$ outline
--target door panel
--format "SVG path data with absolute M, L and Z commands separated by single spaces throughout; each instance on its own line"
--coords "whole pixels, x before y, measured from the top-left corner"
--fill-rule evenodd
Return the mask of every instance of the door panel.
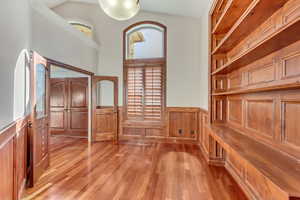
M 68 108 L 67 101 L 66 93 L 67 89 L 67 83 L 65 79 L 51 79 L 50 82 L 51 87 L 50 85 L 51 90 L 50 93 L 50 113 L 51 111 L 50 118 L 50 130 L 51 134 L 55 135 L 56 134 L 64 134 L 67 130 L 67 106 Z
M 88 82 L 86 78 L 80 78 L 76 79 L 69 79 L 70 95 L 70 107 L 71 109 L 80 108 L 86 109 L 88 106 Z
M 69 99 L 68 113 L 69 121 L 68 119 L 69 125 L 68 127 L 69 135 L 76 136 L 83 136 L 87 137 L 88 129 L 88 106 L 89 102 L 88 93 L 88 79 L 86 78 L 71 78 L 73 79 L 68 79 L 69 91 L 68 95 Z
M 117 129 L 118 122 L 117 121 L 117 114 L 114 108 L 98 108 L 97 110 L 96 108 L 95 118 L 95 122 L 94 126 L 95 130 L 95 140 L 98 141 L 113 140 L 115 136 Z
M 29 172 L 29 178 L 30 186 L 34 186 L 34 185 L 49 165 L 48 139 L 49 125 L 49 112 L 48 108 L 49 104 L 49 73 L 46 60 L 34 52 L 32 57 L 31 74 L 31 94 L 32 110 L 30 119 L 29 136 L 30 141 Z
M 55 78 L 51 80 L 51 99 L 50 103 L 51 117 L 51 134 L 55 135 L 74 136 L 87 137 L 88 133 L 88 108 L 89 104 L 88 83 L 88 78 Z

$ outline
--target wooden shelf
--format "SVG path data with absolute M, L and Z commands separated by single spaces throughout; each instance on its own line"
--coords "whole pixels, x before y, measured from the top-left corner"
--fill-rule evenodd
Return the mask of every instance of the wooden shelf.
M 229 51 L 251 33 L 256 27 L 260 25 L 289 0 L 254 0 L 243 14 L 236 22 L 230 30 L 221 41 L 219 45 L 213 50 L 212 54 L 216 54 L 225 53 Z
M 280 90 L 298 89 L 300 88 L 300 81 L 294 81 L 293 83 L 283 84 L 280 83 L 275 85 L 263 87 L 260 87 L 260 88 L 256 86 L 252 87 L 249 87 L 241 89 L 233 90 L 224 92 L 212 93 L 213 96 L 222 96 L 229 95 L 244 94 L 251 93 L 264 92 Z
M 239 56 L 229 62 L 223 66 L 214 71 L 212 74 L 213 75 L 228 73 L 241 67 L 249 64 L 256 60 L 268 55 L 289 45 L 299 40 L 300 40 L 300 18 L 298 17 L 297 19 L 282 27 L 265 39 Z
M 287 156 L 281 152 L 267 146 L 230 128 L 225 125 L 212 125 L 208 127 L 210 128 L 212 137 L 218 141 L 223 147 L 229 151 L 234 151 L 258 170 L 266 177 L 279 187 L 280 189 L 289 194 L 290 197 L 300 197 L 300 174 L 298 168 L 299 164 L 296 159 L 294 159 L 291 157 Z
M 249 5 L 250 4 L 252 0 L 231 0 L 227 2 L 227 4 L 224 10 L 212 32 L 215 34 L 225 33 L 230 30 L 230 29 L 242 14 Z

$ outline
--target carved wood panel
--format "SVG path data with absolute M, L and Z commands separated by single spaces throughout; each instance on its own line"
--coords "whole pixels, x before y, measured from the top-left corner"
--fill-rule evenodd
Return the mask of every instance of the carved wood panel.
M 20 198 L 22 194 L 25 189 L 26 180 L 27 166 L 27 121 L 23 121 L 25 122 L 18 124 L 17 128 L 17 132 L 15 140 L 15 145 L 16 143 L 15 150 L 15 154 L 16 160 L 15 158 L 16 166 L 16 170 L 15 174 L 16 178 L 16 183 L 15 188 L 16 186 L 16 190 L 15 192 L 17 197 Z
M 273 100 L 269 100 L 261 99 L 263 100 L 255 99 L 257 100 L 252 100 L 248 99 L 246 105 L 247 105 L 246 112 L 246 128 L 247 128 L 253 131 L 266 137 L 272 138 L 274 137 L 275 115 L 275 103 Z
M 171 137 L 176 137 L 189 138 L 193 139 L 197 138 L 198 128 L 197 124 L 198 120 L 198 112 L 170 112 L 169 115 L 169 133 Z
M 10 139 L 7 143 L 1 144 L 0 145 L 0 175 L 1 179 L 0 190 L 0 196 L 2 199 L 2 197 L 6 200 L 14 200 L 14 143 L 13 139 Z
M 242 125 L 243 121 L 243 103 L 242 99 L 228 98 L 228 122 L 236 123 L 240 125 Z
M 293 146 L 298 149 L 300 149 L 300 128 L 299 124 L 300 108 L 300 99 L 292 101 L 283 101 L 282 104 L 282 142 Z
M 225 122 L 226 118 L 226 97 L 218 96 L 217 96 L 212 99 L 212 117 L 214 122 Z

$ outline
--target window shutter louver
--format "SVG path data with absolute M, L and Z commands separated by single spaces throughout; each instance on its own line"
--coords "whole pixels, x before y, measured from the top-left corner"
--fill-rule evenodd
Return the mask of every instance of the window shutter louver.
M 128 118 L 135 119 L 142 119 L 143 115 L 143 69 L 138 67 L 131 67 L 133 68 L 128 68 L 127 75 L 127 114 Z
M 163 74 L 163 69 L 161 64 L 154 64 L 134 65 L 134 64 L 127 67 L 127 118 L 131 120 L 159 121 L 162 119 L 163 97 L 163 87 L 164 83 Z
M 161 118 L 162 106 L 162 76 L 162 70 L 161 66 L 157 65 L 159 66 L 154 66 L 146 67 L 145 70 L 145 92 L 144 101 L 145 99 L 144 108 L 144 116 L 145 120 L 160 120 Z

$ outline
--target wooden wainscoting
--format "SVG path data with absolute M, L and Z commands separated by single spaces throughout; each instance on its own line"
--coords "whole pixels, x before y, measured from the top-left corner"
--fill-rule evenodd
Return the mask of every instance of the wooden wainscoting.
M 4 200 L 16 200 L 20 199 L 22 195 L 25 188 L 26 180 L 27 154 L 27 138 L 28 116 L 12 124 L 7 128 L 0 132 L 0 177 L 6 177 L 1 179 L 0 190 L 0 198 L 5 197 Z
M 121 141 L 145 140 L 150 141 L 175 142 L 192 143 L 198 143 L 198 141 L 202 141 L 204 137 L 202 133 L 204 130 L 202 124 L 202 115 L 206 117 L 207 122 L 207 111 L 201 109 L 196 107 L 168 107 L 164 113 L 165 119 L 161 122 L 137 122 L 125 121 L 122 119 L 123 113 L 123 108 L 119 106 L 119 135 Z

